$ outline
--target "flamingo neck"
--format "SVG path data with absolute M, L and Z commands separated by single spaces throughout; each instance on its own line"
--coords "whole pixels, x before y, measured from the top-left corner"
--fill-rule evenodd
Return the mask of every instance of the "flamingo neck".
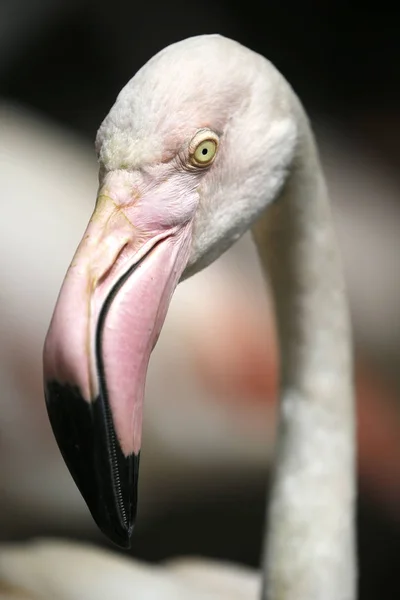
M 356 592 L 355 538 L 354 529 L 355 470 L 354 465 L 355 446 L 351 338 L 344 282 L 332 223 L 328 196 L 313 137 L 302 111 L 300 139 L 292 171 L 280 196 L 253 227 L 253 234 L 263 266 L 271 283 L 275 302 L 281 357 L 280 417 L 264 548 L 264 580 L 263 600 L 354 600 Z

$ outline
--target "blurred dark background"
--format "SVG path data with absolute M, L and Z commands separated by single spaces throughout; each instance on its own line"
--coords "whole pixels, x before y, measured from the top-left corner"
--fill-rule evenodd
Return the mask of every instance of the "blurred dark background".
M 400 132 L 400 67 L 399 21 L 394 11 L 378 3 L 370 10 L 345 3 L 268 2 L 219 0 L 190 3 L 179 0 L 143 2 L 124 0 L 0 0 L 0 97 L 4 101 L 33 110 L 35 114 L 92 142 L 98 127 L 121 88 L 144 62 L 166 45 L 192 35 L 217 32 L 233 38 L 266 56 L 279 68 L 296 90 L 314 122 L 327 125 L 346 139 L 363 147 L 364 154 L 399 184 L 400 153 L 398 147 Z M 227 559 L 256 567 L 259 562 L 265 498 L 265 483 L 261 477 L 246 477 L 244 486 L 231 482 L 222 490 L 217 486 L 197 491 L 195 497 L 174 502 L 166 513 L 138 523 L 133 552 L 138 557 L 151 561 L 184 554 L 194 554 Z M 387 511 L 361 486 L 358 516 L 361 600 L 374 600 L 385 597 L 400 597 L 400 513 Z M 28 528 L 12 535 L 22 540 L 27 534 L 66 531 L 52 527 Z M 387 369 L 393 385 L 397 384 L 393 369 Z M 353 164 L 350 160 L 347 167 L 350 172 Z M 398 205 L 398 196 L 392 199 Z

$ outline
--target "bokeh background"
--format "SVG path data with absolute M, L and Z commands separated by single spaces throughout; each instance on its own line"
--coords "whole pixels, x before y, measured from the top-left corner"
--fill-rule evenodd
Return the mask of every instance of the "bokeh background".
M 311 117 L 322 154 L 344 260 L 354 328 L 358 417 L 359 480 L 358 519 L 361 600 L 400 596 L 400 372 L 398 366 L 400 343 L 400 151 L 400 49 L 397 16 L 382 4 L 369 11 L 338 2 L 312 3 L 215 0 L 203 3 L 118 0 L 0 0 L 0 538 L 19 541 L 37 535 L 58 535 L 108 545 L 95 526 L 61 459 L 48 424 L 41 388 L 41 354 L 43 341 L 61 282 L 93 208 L 97 183 L 97 169 L 93 146 L 96 130 L 120 90 L 142 64 L 165 45 L 192 35 L 218 32 L 234 38 L 271 59 L 296 89 Z M 132 555 L 150 561 L 188 554 L 227 559 L 256 567 L 259 563 L 264 511 L 275 429 L 277 360 L 273 313 L 249 236 L 205 272 L 179 286 L 150 367 L 147 388 L 138 521 Z

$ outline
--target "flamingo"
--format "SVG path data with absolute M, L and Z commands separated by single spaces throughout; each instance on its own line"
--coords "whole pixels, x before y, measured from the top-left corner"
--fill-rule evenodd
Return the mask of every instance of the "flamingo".
M 354 501 L 355 496 L 353 390 L 350 328 L 345 289 L 331 218 L 328 196 L 313 136 L 301 103 L 283 77 L 267 60 L 232 40 L 216 35 L 195 37 L 169 46 L 150 60 L 124 88 L 98 131 L 96 147 L 100 164 L 99 189 L 95 210 L 65 278 L 44 345 L 44 380 L 48 413 L 60 450 L 99 528 L 119 546 L 129 546 L 135 520 L 145 377 L 150 356 L 160 332 L 171 296 L 178 282 L 209 265 L 251 227 L 262 264 L 271 280 L 275 300 L 281 356 L 280 420 L 265 542 L 263 598 L 350 600 L 355 595 Z
M 97 524 L 117 545 L 129 546 L 135 520 L 145 377 L 150 355 L 160 333 L 169 302 L 178 282 L 210 264 L 250 228 L 262 263 L 271 280 L 275 299 L 281 357 L 280 422 L 265 541 L 263 598 L 352 600 L 355 593 L 354 503 L 355 499 L 353 389 L 350 327 L 345 289 L 331 217 L 328 196 L 313 136 L 301 103 L 283 77 L 267 60 L 232 40 L 213 35 L 196 37 L 171 45 L 152 58 L 124 88 L 98 131 L 96 146 L 100 164 L 99 189 L 95 210 L 65 278 L 45 342 L 44 353 L 45 396 L 49 415 L 61 452 Z

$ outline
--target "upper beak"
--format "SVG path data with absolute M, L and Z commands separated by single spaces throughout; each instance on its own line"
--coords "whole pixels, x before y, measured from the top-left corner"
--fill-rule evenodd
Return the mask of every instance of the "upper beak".
M 44 383 L 47 408 L 52 427 L 63 457 L 98 526 L 113 542 L 128 548 L 136 514 L 138 469 L 141 443 L 142 411 L 145 381 L 149 358 L 160 332 L 172 294 L 187 263 L 191 238 L 191 224 L 158 228 L 146 218 L 146 203 L 118 202 L 109 191 L 99 195 L 93 215 L 63 283 L 44 346 Z

